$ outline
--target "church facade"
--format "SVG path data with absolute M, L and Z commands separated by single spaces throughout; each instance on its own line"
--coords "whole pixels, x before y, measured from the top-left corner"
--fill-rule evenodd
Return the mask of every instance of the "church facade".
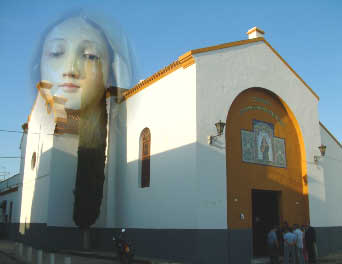
M 263 37 L 263 32 L 255 27 L 248 32 L 249 39 L 190 51 L 171 64 L 127 91 L 116 89 L 107 92 L 108 125 L 104 192 L 100 216 L 91 229 L 92 246 L 96 248 L 111 249 L 111 238 L 116 228 L 126 228 L 128 238 L 132 240 L 139 256 L 185 260 L 195 263 L 249 263 L 252 257 L 266 255 L 264 234 L 274 225 L 278 225 L 286 221 L 290 224 L 310 225 L 316 228 L 320 256 L 342 249 L 342 212 L 338 210 L 341 193 L 342 146 L 319 120 L 318 106 L 319 97 Z M 73 191 L 76 176 L 78 135 L 70 133 L 56 133 L 56 111 L 47 111 L 43 98 L 38 93 L 21 145 L 23 159 L 17 189 L 10 193 L 0 193 L 0 200 L 13 204 L 8 232 L 11 238 L 26 241 L 38 247 L 55 248 L 82 248 L 82 233 L 73 222 L 72 213 L 74 200 Z M 224 124 L 224 131 L 216 131 L 215 124 Z M 318 148 L 326 146 L 326 156 Z

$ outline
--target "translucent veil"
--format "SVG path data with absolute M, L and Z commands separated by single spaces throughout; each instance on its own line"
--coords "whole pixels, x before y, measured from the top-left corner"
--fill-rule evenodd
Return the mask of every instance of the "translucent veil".
M 104 170 L 106 157 L 108 118 L 115 119 L 117 126 L 111 127 L 111 134 L 120 132 L 119 126 L 124 124 L 125 118 L 120 119 L 120 111 L 119 107 L 113 107 L 108 114 L 105 95 L 100 103 L 89 111 L 80 111 L 79 115 L 74 123 L 72 118 L 70 118 L 71 122 L 59 127 L 62 129 L 69 129 L 68 125 L 78 124 L 76 127 L 79 134 L 76 181 L 74 192 L 75 199 L 73 217 L 76 224 L 82 228 L 87 228 L 93 224 L 100 214 L 101 203 L 103 194 L 103 186 L 105 177 Z M 41 80 L 41 60 L 44 42 L 50 31 L 57 25 L 70 18 L 80 18 L 94 27 L 104 38 L 108 46 L 109 54 L 109 77 L 107 83 L 105 83 L 105 88 L 112 86 L 120 88 L 129 89 L 137 82 L 134 55 L 128 40 L 121 27 L 114 19 L 107 19 L 103 16 L 91 14 L 83 10 L 62 15 L 48 26 L 42 34 L 41 38 L 33 59 L 31 72 L 34 88 Z M 66 118 L 67 122 L 70 116 L 77 115 L 70 111 Z M 87 34 L 87 32 L 81 30 L 80 34 Z M 94 142 L 97 144 L 86 144 L 89 142 Z
M 111 66 L 107 87 L 114 86 L 121 88 L 129 89 L 136 84 L 138 79 L 137 77 L 135 55 L 127 37 L 123 30 L 121 25 L 113 18 L 108 18 L 103 15 L 95 14 L 95 12 L 91 13 L 82 9 L 82 10 L 73 11 L 63 15 L 50 22 L 45 29 L 42 34 L 33 57 L 31 71 L 31 78 L 33 82 L 33 88 L 41 80 L 40 75 L 40 63 L 44 41 L 49 32 L 58 24 L 69 18 L 76 17 L 80 17 L 100 31 L 106 39 L 111 58 Z

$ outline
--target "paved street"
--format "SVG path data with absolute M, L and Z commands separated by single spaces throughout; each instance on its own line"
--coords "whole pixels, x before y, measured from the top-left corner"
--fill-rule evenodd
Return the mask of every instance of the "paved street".
M 0 263 L 3 264 L 17 264 L 21 263 L 15 260 L 17 259 L 13 258 L 9 257 L 10 256 L 3 254 L 5 253 L 0 252 Z
M 54 254 L 55 261 L 53 262 L 56 264 L 61 264 L 68 263 L 64 258 L 69 258 L 69 263 L 76 264 L 121 264 L 116 258 L 114 252 L 83 252 L 71 251 L 69 252 L 59 252 Z M 19 248 L 15 242 L 6 240 L 0 240 L 0 264 L 19 264 L 38 263 L 37 256 L 37 250 L 32 248 L 32 254 L 31 261 L 28 261 L 28 249 L 26 245 L 23 249 L 22 256 L 19 256 Z M 132 264 L 180 264 L 180 263 L 164 261 L 160 260 L 146 259 L 137 257 Z M 43 252 L 42 264 L 49 264 L 51 263 L 50 259 L 51 257 L 50 253 Z
M 70 258 L 72 264 L 120 264 L 118 260 L 114 260 L 114 256 L 113 252 L 94 252 L 88 256 L 84 253 L 82 257 L 81 253 L 73 252 L 75 253 L 70 252 L 70 254 L 65 254 L 61 253 L 55 254 L 55 264 L 64 264 L 66 256 Z M 18 256 L 18 248 L 16 248 L 15 242 L 3 240 L 0 240 L 0 264 L 20 264 L 37 263 L 37 252 L 34 248 L 32 251 L 32 261 L 30 262 L 27 261 L 27 248 L 25 247 L 23 251 L 23 256 L 21 257 Z M 319 259 L 318 264 L 342 264 L 342 251 Z M 179 264 L 179 263 L 156 260 L 139 259 L 133 263 L 142 264 Z M 259 258 L 251 262 L 254 264 L 267 264 L 269 263 L 267 258 Z M 47 253 L 43 253 L 43 264 L 50 264 L 50 255 Z
M 71 263 L 82 264 L 80 263 L 88 264 L 92 263 L 101 264 L 121 264 L 117 261 L 111 260 L 105 260 L 90 258 L 74 256 L 72 256 L 71 259 Z M 17 256 L 8 255 L 1 252 L 0 253 L 0 263 L 3 264 L 24 264 L 28 263 L 24 261 L 20 261 Z M 61 255 L 57 255 L 55 261 L 56 264 L 60 263 L 64 263 L 64 257 L 66 256 Z M 49 259 L 47 255 L 44 255 L 43 262 L 45 264 L 45 263 L 49 263 Z M 37 263 L 36 256 L 34 255 L 33 254 L 32 263 Z
M 0 264 L 26 264 L 31 262 L 27 262 L 27 248 L 25 247 L 23 251 L 23 256 L 21 257 L 18 256 L 18 250 L 14 242 L 4 240 L 0 240 Z M 101 264 L 120 264 L 119 261 L 112 259 L 104 259 L 92 257 L 79 256 L 70 254 L 54 254 L 55 260 L 55 264 L 65 264 L 65 258 L 67 257 L 71 258 L 71 264 L 88 264 L 92 263 Z M 46 264 L 50 263 L 50 254 L 43 252 L 43 259 L 42 264 Z M 33 249 L 32 252 L 32 259 L 31 263 L 38 263 L 37 262 L 37 250 Z M 110 257 L 109 255 L 101 257 Z

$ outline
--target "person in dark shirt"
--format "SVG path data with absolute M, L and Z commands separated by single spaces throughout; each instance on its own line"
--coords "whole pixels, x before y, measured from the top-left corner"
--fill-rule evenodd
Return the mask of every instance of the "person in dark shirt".
M 315 247 L 316 245 L 316 234 L 315 230 L 312 226 L 308 226 L 308 227 L 305 234 L 305 240 L 306 246 L 308 253 L 309 259 L 309 263 L 316 263 L 316 259 L 317 259 Z
M 278 237 L 280 244 L 279 242 L 280 248 L 280 255 L 283 256 L 284 256 L 284 239 L 283 237 L 285 233 L 285 230 L 289 228 L 289 226 L 287 222 L 288 221 L 284 221 L 281 227 L 279 233 L 279 237 Z
M 267 236 L 267 242 L 269 253 L 270 259 L 270 263 L 273 264 L 278 264 L 279 249 L 279 245 L 277 235 L 277 228 L 275 225 L 269 232 Z

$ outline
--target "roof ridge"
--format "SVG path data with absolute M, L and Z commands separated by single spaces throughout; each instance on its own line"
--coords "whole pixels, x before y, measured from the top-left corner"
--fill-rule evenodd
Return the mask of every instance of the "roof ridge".
M 237 46 L 248 44 L 256 42 L 263 41 L 273 52 L 288 68 L 309 90 L 319 101 L 319 97 L 313 90 L 294 70 L 281 56 L 262 36 L 257 38 L 247 39 L 238 41 L 230 42 L 208 47 L 191 50 L 187 52 L 182 55 L 175 61 L 160 70 L 144 80 L 140 82 L 127 91 L 123 93 L 123 97 L 122 100 L 125 100 L 162 78 L 176 70 L 181 67 L 186 68 L 195 63 L 195 60 L 193 56 L 195 54 L 206 52 Z
M 177 60 L 168 65 L 152 75 L 144 80 L 140 82 L 127 91 L 126 90 L 123 94 L 123 100 L 125 100 L 130 97 L 142 90 L 146 87 L 167 75 L 176 70 L 182 66 L 179 60 Z

